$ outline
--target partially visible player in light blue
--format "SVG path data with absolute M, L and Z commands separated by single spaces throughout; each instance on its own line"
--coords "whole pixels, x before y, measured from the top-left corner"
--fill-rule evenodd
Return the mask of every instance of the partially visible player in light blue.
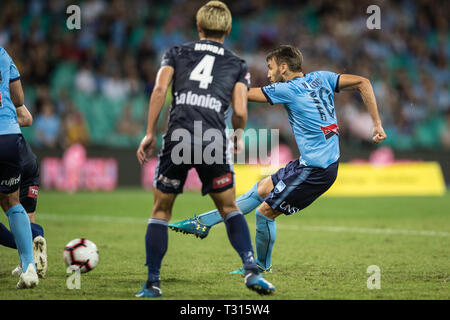
M 249 89 L 248 100 L 273 104 L 282 104 L 286 110 L 301 156 L 298 160 L 292 161 L 274 174 L 259 181 L 246 193 L 235 200 L 244 215 L 256 209 L 256 240 L 257 263 L 261 271 L 270 272 L 272 269 L 271 256 L 276 237 L 275 218 L 281 214 L 289 215 L 302 210 L 330 188 L 337 176 L 339 153 L 339 131 L 334 104 L 334 93 L 343 90 L 355 90 L 359 92 L 366 107 L 373 120 L 373 141 L 378 144 L 386 138 L 379 115 L 375 97 L 369 80 L 359 76 L 347 74 L 342 75 L 327 71 L 317 71 L 305 74 L 302 67 L 303 59 L 301 52 L 293 46 L 285 45 L 273 50 L 266 56 L 271 84 L 261 88 Z M 174 223 L 168 226 L 173 230 L 193 234 L 201 238 L 206 237 L 213 225 L 223 222 L 216 209 L 187 220 Z
M 44 235 L 44 230 L 42 226 L 36 223 L 36 210 L 39 185 L 39 165 L 36 157 L 28 143 L 25 140 L 21 152 L 21 176 L 19 196 L 19 200 L 21 204 L 26 211 L 28 215 L 30 222 L 33 240 L 33 245 L 34 259 L 38 276 L 41 278 L 45 277 L 48 265 L 47 257 L 46 242 Z M 0 244 L 13 249 L 17 249 L 16 241 L 12 232 L 0 222 Z M 16 109 L 18 124 L 22 127 L 31 126 L 33 121 L 32 115 L 24 104 Z M 22 272 L 22 268 L 20 264 L 12 271 L 13 275 L 21 276 Z
M 8 218 L 11 231 L 14 236 L 20 258 L 22 269 L 17 288 L 32 288 L 38 284 L 38 278 L 34 261 L 33 252 L 33 244 L 32 235 L 29 218 L 25 210 L 19 200 L 19 188 L 21 180 L 21 154 L 22 148 L 25 142 L 21 133 L 17 116 L 16 108 L 21 108 L 24 104 L 24 97 L 20 79 L 20 75 L 13 61 L 4 48 L 0 46 L 0 203 Z

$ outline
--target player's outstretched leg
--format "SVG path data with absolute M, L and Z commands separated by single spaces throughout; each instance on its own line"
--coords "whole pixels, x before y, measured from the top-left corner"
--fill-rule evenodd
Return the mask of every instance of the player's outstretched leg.
M 192 234 L 202 239 L 208 236 L 211 227 L 219 223 L 224 222 L 218 210 L 217 209 L 199 215 L 192 218 L 170 224 L 169 228 L 175 231 L 187 234 Z M 246 214 L 251 212 L 263 202 L 263 198 L 258 193 L 258 183 L 256 183 L 249 191 L 236 199 L 236 204 L 243 214 Z

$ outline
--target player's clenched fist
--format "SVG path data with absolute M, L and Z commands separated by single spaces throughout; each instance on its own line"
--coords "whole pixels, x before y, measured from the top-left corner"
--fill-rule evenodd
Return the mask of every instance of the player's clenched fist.
M 377 125 L 379 126 L 375 126 L 373 130 L 373 138 L 372 138 L 374 142 L 378 144 L 379 143 L 386 139 L 386 134 L 384 131 L 384 130 L 381 125 Z

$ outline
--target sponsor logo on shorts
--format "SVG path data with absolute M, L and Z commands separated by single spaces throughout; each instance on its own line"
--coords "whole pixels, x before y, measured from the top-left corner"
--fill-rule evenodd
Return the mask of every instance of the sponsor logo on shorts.
M 19 176 L 15 178 L 11 178 L 7 180 L 2 180 L 0 183 L 1 186 L 6 186 L 10 187 L 16 185 L 20 183 L 21 176 L 19 174 Z
M 280 193 L 284 190 L 286 186 L 284 182 L 281 179 L 277 184 L 274 189 L 275 189 L 274 192 L 276 193 Z
M 37 186 L 30 186 L 28 192 L 28 197 L 35 199 L 37 199 L 38 195 L 38 193 L 39 187 Z
M 213 180 L 213 189 L 217 189 L 222 188 L 228 185 L 233 183 L 232 173 L 230 172 L 226 174 L 221 176 L 214 179 Z
M 298 208 L 284 201 L 278 206 L 285 212 L 289 214 L 292 214 L 298 212 L 299 210 Z
M 157 180 L 157 181 L 161 182 L 163 185 L 171 187 L 178 188 L 180 185 L 180 180 L 176 179 L 171 179 L 160 174 Z

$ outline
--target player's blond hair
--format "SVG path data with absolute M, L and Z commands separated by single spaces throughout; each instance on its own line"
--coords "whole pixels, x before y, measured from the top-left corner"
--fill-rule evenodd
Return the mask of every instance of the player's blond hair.
M 209 1 L 198 10 L 196 16 L 196 20 L 199 25 L 207 37 L 219 38 L 225 35 L 231 27 L 232 19 L 231 13 L 226 4 L 220 1 Z

